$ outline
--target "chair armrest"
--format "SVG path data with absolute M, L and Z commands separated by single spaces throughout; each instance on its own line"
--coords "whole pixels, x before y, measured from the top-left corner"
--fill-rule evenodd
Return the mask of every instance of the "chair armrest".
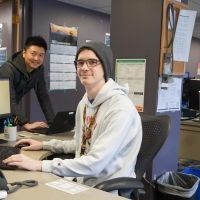
M 127 177 L 118 177 L 120 178 L 116 178 L 108 180 L 107 180 L 98 184 L 93 188 L 95 188 L 108 192 L 115 190 L 127 189 L 131 189 L 135 190 L 139 189 L 143 189 L 144 187 L 143 183 L 135 178 Z

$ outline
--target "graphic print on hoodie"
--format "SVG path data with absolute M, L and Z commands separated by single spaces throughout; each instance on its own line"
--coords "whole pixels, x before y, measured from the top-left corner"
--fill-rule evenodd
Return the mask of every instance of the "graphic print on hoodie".
M 96 112 L 95 111 L 94 115 L 88 116 L 86 116 L 86 106 L 85 104 L 83 115 L 83 124 L 84 122 L 82 130 L 83 131 L 81 147 L 81 155 L 85 155 L 89 152 L 91 141 L 92 134 L 97 124 L 96 121 L 96 116 L 100 106 L 98 106 Z

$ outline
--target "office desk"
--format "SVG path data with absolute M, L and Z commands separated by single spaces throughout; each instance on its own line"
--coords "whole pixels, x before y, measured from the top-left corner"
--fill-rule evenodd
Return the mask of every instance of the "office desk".
M 29 138 L 34 139 L 41 141 L 47 141 L 52 139 L 67 140 L 71 140 L 73 138 L 74 132 L 70 132 L 54 134 L 51 135 L 37 134 L 25 131 L 21 131 L 17 133 L 17 140 L 25 138 Z M 52 154 L 51 152 L 47 150 L 33 151 L 27 151 L 21 150 L 21 151 L 23 154 L 28 156 L 34 159 L 38 160 L 42 160 L 48 156 Z M 16 142 L 7 142 L 9 143 L 1 144 L 2 145 L 7 145 L 14 146 Z M 0 138 L 4 139 L 4 134 L 0 134 Z
M 8 182 L 23 181 L 23 180 L 32 179 L 39 181 L 39 185 L 35 187 L 29 188 L 24 187 L 13 193 L 8 195 L 6 199 L 11 200 L 41 200 L 39 199 L 46 200 L 56 200 L 54 199 L 63 200 L 93 200 L 91 199 L 100 200 L 122 200 L 126 198 L 121 197 L 89 187 L 89 189 L 85 191 L 81 192 L 77 194 L 70 194 L 53 188 L 46 185 L 45 184 L 49 182 L 57 180 L 61 178 L 51 173 L 37 172 L 22 170 L 3 170 L 3 174 L 4 173 Z M 62 140 L 69 139 L 73 139 L 73 132 L 69 133 L 65 133 L 53 135 L 48 135 L 48 136 L 40 134 L 35 134 L 28 132 L 24 131 L 22 132 L 18 132 L 18 139 L 23 138 L 29 138 L 36 139 L 41 141 L 53 139 L 53 138 Z M 22 149 L 22 153 L 32 158 L 41 160 L 47 156 L 51 154 L 51 152 L 42 150 L 43 151 L 23 151 Z M 8 142 L 11 146 L 15 144 L 15 142 Z M 0 136 L 3 137 L 3 134 Z
M 200 141 L 200 122 L 192 121 L 193 120 L 189 120 L 187 121 L 182 121 L 181 124 L 180 143 L 180 145 L 179 158 L 184 159 L 199 160 L 200 162 L 200 155 L 199 151 Z
M 45 186 L 46 183 L 60 179 L 61 178 L 57 176 L 50 173 L 38 172 L 25 171 L 21 170 L 7 171 L 5 170 L 3 171 L 6 177 L 8 182 L 21 181 L 29 179 L 33 179 L 38 181 L 39 185 L 31 188 L 27 188 L 25 187 L 21 188 L 15 192 L 8 195 L 7 200 L 56 200 L 54 199 L 63 200 L 94 200 L 92 199 L 99 200 L 124 200 L 127 198 L 119 197 L 119 196 L 89 187 L 88 186 L 89 189 L 85 191 L 81 192 L 77 194 L 70 194 L 53 188 L 46 185 Z

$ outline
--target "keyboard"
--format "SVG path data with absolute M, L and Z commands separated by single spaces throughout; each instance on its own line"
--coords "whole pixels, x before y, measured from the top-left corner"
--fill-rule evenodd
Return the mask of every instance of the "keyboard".
M 48 133 L 50 129 L 48 128 L 37 128 L 30 130 L 30 132 L 44 134 L 48 134 Z
M 13 170 L 17 168 L 16 166 L 10 166 L 3 163 L 2 161 L 7 158 L 14 154 L 18 154 L 20 153 L 20 149 L 16 147 L 6 146 L 0 146 L 0 169 Z

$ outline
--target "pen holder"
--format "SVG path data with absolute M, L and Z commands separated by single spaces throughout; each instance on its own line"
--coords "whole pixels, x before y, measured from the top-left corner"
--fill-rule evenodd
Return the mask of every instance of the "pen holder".
M 5 138 L 9 141 L 16 141 L 17 131 L 17 126 L 6 126 L 4 129 Z

